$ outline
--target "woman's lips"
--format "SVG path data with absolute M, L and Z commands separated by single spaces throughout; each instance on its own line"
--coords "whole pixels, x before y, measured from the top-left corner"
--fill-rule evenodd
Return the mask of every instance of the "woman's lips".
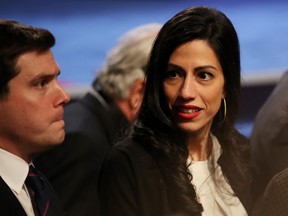
M 200 115 L 202 108 L 196 107 L 198 106 L 186 105 L 182 105 L 178 106 L 175 106 L 174 109 L 175 110 L 177 115 L 185 119 L 188 119 L 189 120 L 194 118 L 198 116 L 199 115 Z

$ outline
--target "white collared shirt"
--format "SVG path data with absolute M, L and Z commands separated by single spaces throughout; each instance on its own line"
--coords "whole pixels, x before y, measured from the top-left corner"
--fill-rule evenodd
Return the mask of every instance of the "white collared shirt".
M 233 191 L 231 187 L 227 182 L 224 177 L 221 168 L 217 162 L 221 154 L 221 147 L 219 143 L 217 138 L 211 134 L 213 146 L 212 149 L 212 153 L 209 158 L 205 161 L 192 161 L 188 159 L 188 163 L 192 162 L 190 163 L 189 169 L 193 176 L 192 183 L 195 187 L 196 193 L 199 197 L 201 205 L 202 204 L 204 211 L 202 212 L 202 216 L 211 216 L 209 215 L 218 216 L 246 216 L 248 215 L 245 209 L 239 199 L 235 196 Z M 213 171 L 209 168 L 212 167 Z
M 1 177 L 13 192 L 14 194 L 21 204 L 27 215 L 28 216 L 35 216 L 33 209 L 32 204 L 28 190 L 25 185 L 24 183 L 28 174 L 29 168 L 29 164 L 28 164 L 22 159 L 2 149 L 0 149 L 0 175 Z

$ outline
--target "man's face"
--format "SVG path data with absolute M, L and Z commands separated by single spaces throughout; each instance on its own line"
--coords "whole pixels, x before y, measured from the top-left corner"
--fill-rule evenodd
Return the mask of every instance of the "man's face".
M 26 160 L 30 160 L 32 155 L 36 153 L 63 142 L 65 134 L 64 132 L 63 107 L 70 99 L 66 92 L 62 88 L 57 81 L 57 77 L 60 73 L 59 69 L 54 59 L 52 52 L 49 50 L 41 53 L 33 52 L 25 53 L 19 57 L 16 66 L 20 71 L 18 75 L 8 82 L 9 91 L 8 97 L 0 101 L 0 147 Z

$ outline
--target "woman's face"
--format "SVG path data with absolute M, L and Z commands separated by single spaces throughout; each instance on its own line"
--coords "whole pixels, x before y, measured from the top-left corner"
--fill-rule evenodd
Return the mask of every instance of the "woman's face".
M 206 41 L 202 40 L 193 40 L 182 45 L 175 49 L 169 60 L 165 78 L 163 84 L 164 94 L 170 110 L 175 121 L 179 128 L 185 132 L 193 134 L 203 132 L 209 132 L 212 124 L 213 119 L 220 107 L 222 98 L 224 98 L 224 77 L 221 66 L 215 53 Z

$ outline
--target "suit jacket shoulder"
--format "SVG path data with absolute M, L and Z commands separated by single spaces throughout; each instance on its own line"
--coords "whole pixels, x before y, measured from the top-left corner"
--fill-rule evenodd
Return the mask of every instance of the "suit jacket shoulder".
M 254 187 L 256 188 L 254 194 L 258 195 L 262 193 L 270 180 L 275 174 L 288 167 L 288 147 L 287 143 L 288 137 L 288 99 L 287 95 L 288 87 L 288 70 L 276 85 L 272 92 L 258 112 L 254 122 L 251 138 L 251 155 L 258 172 L 256 174 Z
M 93 140 L 98 141 L 104 139 L 108 139 L 108 142 L 112 143 L 115 138 L 115 134 L 117 134 L 121 125 L 126 126 L 127 122 L 124 116 L 114 103 L 110 102 L 107 107 L 103 106 L 92 94 L 88 93 L 85 96 L 77 101 L 67 105 L 65 108 L 64 116 L 65 126 L 65 131 L 67 135 L 74 133 L 81 133 Z

